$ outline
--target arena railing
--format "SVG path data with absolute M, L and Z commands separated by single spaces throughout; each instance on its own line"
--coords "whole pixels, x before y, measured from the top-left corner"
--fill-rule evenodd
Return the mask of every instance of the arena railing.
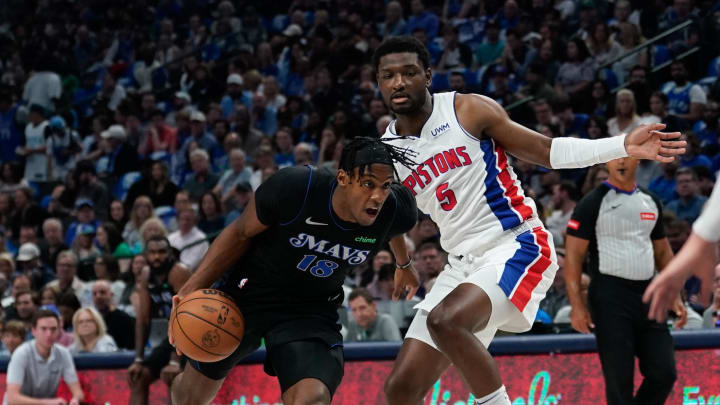
M 594 335 L 568 334 L 558 334 L 556 335 L 525 335 L 496 337 L 490 346 L 489 351 L 494 355 L 554 354 L 565 353 L 585 353 L 597 351 Z M 402 342 L 361 342 L 357 343 L 344 343 L 344 358 L 349 361 L 378 360 L 391 360 L 395 358 Z M 135 356 L 135 351 L 123 351 L 123 352 L 88 354 L 81 354 L 73 356 L 77 369 L 115 369 L 126 368 L 133 363 Z M 703 329 L 688 331 L 672 331 L 676 350 L 710 348 L 720 348 L 720 329 Z M 263 362 L 266 354 L 265 349 L 261 348 L 244 359 L 241 364 L 259 364 Z M 0 356 L 0 372 L 6 372 L 10 356 Z

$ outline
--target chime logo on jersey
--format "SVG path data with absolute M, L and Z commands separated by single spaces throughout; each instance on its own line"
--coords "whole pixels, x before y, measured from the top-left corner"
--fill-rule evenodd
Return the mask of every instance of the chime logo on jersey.
M 312 235 L 301 233 L 297 236 L 289 239 L 290 244 L 294 247 L 299 248 L 307 245 L 307 249 L 339 259 L 347 261 L 351 265 L 355 265 L 360 264 L 367 260 L 370 250 L 360 250 L 337 243 L 333 243 L 322 239 L 317 239 Z

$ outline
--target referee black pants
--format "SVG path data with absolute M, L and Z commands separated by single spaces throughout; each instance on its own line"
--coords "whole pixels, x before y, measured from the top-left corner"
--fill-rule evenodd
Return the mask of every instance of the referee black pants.
M 591 315 L 594 323 L 598 350 L 606 386 L 606 399 L 608 405 L 645 405 L 664 404 L 672 389 L 676 376 L 673 339 L 666 324 L 648 320 L 648 306 L 642 302 L 642 295 L 650 281 L 633 281 L 605 275 L 596 275 L 590 284 L 588 297 Z M 639 360 L 640 371 L 644 378 L 636 394 L 633 395 L 633 385 L 635 357 Z

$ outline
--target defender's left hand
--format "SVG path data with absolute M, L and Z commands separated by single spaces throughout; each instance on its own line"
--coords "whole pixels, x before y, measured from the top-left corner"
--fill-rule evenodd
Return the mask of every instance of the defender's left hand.
M 681 132 L 664 133 L 659 131 L 665 128 L 666 124 L 653 124 L 640 126 L 627 135 L 625 139 L 625 147 L 628 155 L 635 158 L 655 160 L 666 163 L 673 161 L 676 155 L 681 155 L 685 153 L 686 140 L 679 140 Z
M 411 264 L 409 268 L 404 269 L 396 268 L 394 276 L 394 288 L 392 296 L 393 301 L 397 301 L 400 297 L 403 291 L 408 291 L 406 298 L 409 301 L 416 293 L 419 287 L 419 277 L 418 273 Z
M 677 317 L 674 323 L 674 329 L 683 329 L 687 322 L 687 311 L 685 307 L 684 303 L 681 297 L 678 297 L 675 301 L 673 307 L 673 311 Z

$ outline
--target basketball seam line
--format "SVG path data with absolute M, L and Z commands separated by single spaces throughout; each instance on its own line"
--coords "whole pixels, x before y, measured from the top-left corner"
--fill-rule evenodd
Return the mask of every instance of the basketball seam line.
M 209 354 L 217 356 L 230 356 L 222 353 L 217 353 L 209 351 L 205 349 L 193 341 L 192 338 L 185 333 L 184 329 L 180 323 L 177 317 L 175 317 L 175 321 L 178 325 L 182 333 L 184 334 L 188 341 L 201 350 Z
M 242 314 L 238 306 L 232 301 L 230 300 L 233 298 L 229 298 L 227 302 L 225 301 L 220 300 L 216 298 L 206 297 L 197 297 L 192 299 L 184 300 L 178 304 L 176 310 L 183 305 L 191 301 L 202 299 L 204 299 L 216 301 L 225 304 L 229 304 L 234 306 L 238 313 Z
M 223 328 L 216 325 L 205 319 L 198 316 L 193 313 L 186 311 L 181 311 L 176 314 L 176 321 L 177 319 L 177 315 L 182 314 L 187 314 L 196 318 L 222 331 L 236 339 L 240 343 L 242 339 L 237 337 L 232 333 L 228 331 Z

